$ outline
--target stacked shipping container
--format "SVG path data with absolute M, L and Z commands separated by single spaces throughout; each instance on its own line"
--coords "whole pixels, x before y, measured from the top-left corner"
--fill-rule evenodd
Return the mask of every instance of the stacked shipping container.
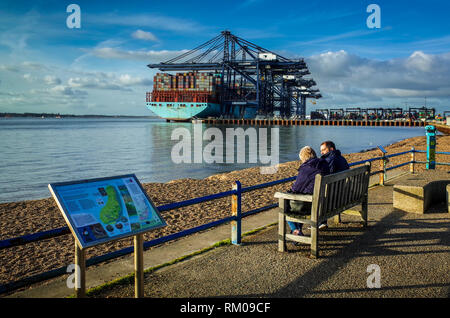
M 175 90 L 182 91 L 192 91 L 209 92 L 213 94 L 216 93 L 217 87 L 220 85 L 221 81 L 220 75 L 209 73 L 190 72 L 188 73 L 178 73 L 174 75 L 163 73 L 157 73 L 154 77 L 154 87 L 153 91 L 171 91 Z
M 191 72 L 187 73 L 178 73 L 174 75 L 163 73 L 157 73 L 154 77 L 153 93 L 147 95 L 147 101 L 157 102 L 159 101 L 172 102 L 217 102 L 217 95 L 221 81 L 220 74 Z

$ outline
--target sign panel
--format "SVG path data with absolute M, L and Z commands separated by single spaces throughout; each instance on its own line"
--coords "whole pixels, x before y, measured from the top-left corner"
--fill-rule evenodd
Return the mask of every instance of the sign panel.
M 388 153 L 387 152 L 384 148 L 384 146 L 383 148 L 380 144 L 379 146 L 377 146 L 380 151 L 384 154 Z
M 155 206 L 148 197 L 134 174 L 122 176 L 49 184 L 49 188 L 73 234 L 82 248 L 89 247 L 110 241 L 138 234 L 167 225 Z

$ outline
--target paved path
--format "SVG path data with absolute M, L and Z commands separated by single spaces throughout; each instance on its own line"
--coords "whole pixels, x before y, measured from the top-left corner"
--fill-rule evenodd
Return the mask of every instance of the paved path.
M 150 297 L 367 297 L 450 297 L 450 291 L 450 213 L 444 213 L 445 206 L 437 207 L 433 213 L 423 215 L 394 211 L 392 207 L 392 184 L 384 187 L 374 187 L 369 192 L 369 228 L 361 229 L 356 216 L 344 215 L 340 225 L 332 225 L 326 230 L 320 231 L 319 242 L 321 257 L 316 260 L 309 258 L 309 247 L 305 245 L 297 247 L 288 243 L 288 253 L 277 252 L 277 225 L 270 226 L 259 232 L 245 237 L 241 246 L 223 246 L 190 259 L 145 275 L 145 296 Z M 224 225 L 145 252 L 145 268 L 155 266 L 212 245 L 216 242 L 230 237 L 230 225 Z M 87 281 L 89 288 L 132 272 L 133 261 L 130 257 L 88 270 Z M 67 289 L 64 277 L 40 286 L 16 293 L 12 297 L 66 297 L 74 291 Z M 277 222 L 276 209 L 243 219 L 243 232 Z M 99 293 L 97 297 L 134 297 L 134 286 L 125 284 Z M 371 264 L 379 265 L 381 288 L 368 288 L 367 283 L 370 274 L 367 270 Z

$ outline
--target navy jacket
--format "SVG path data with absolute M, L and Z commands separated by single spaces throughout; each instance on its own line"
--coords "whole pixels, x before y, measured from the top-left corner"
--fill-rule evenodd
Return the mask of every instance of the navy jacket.
M 343 171 L 349 169 L 349 166 L 346 160 L 341 154 L 342 153 L 338 150 L 334 150 L 329 152 L 321 157 L 323 159 L 328 163 L 329 169 L 330 174 L 331 174 Z
M 290 190 L 295 193 L 308 194 L 313 194 L 314 189 L 315 177 L 318 173 L 324 175 L 329 174 L 329 169 L 328 165 L 326 161 L 320 158 L 313 158 L 303 163 L 299 168 L 297 178 Z

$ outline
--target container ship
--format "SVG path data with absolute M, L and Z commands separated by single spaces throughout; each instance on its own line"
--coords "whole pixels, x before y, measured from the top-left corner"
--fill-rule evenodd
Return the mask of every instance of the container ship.
M 197 118 L 219 117 L 223 112 L 220 104 L 221 74 L 198 72 L 191 72 L 187 73 L 178 73 L 174 75 L 166 73 L 157 73 L 154 77 L 153 92 L 147 92 L 146 99 L 147 108 L 160 117 L 170 121 L 187 121 Z M 244 118 L 254 118 L 256 110 L 252 112 L 250 108 L 244 115 Z M 239 110 L 237 107 L 235 117 L 240 117 Z

